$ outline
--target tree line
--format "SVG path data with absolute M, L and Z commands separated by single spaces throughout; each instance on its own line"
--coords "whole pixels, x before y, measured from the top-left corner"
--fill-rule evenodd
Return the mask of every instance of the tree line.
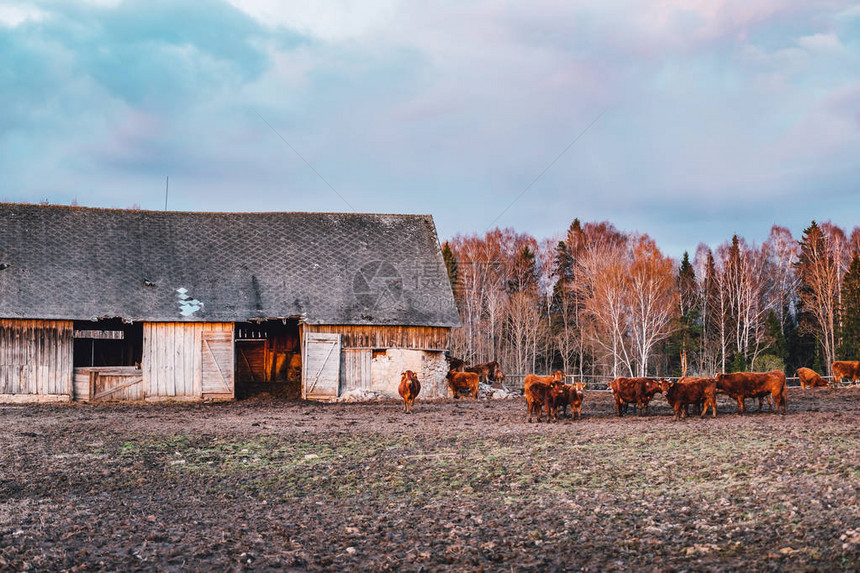
M 495 229 L 483 235 L 457 235 L 443 245 L 443 254 L 463 325 L 452 333 L 452 353 L 473 363 L 499 360 L 509 372 L 521 373 L 561 369 L 570 374 L 611 376 L 682 375 L 712 375 L 717 372 L 782 369 L 792 374 L 801 365 L 829 375 L 833 360 L 860 360 L 860 226 L 849 234 L 834 224 L 812 222 L 797 240 L 786 227 L 774 225 L 765 241 L 759 246 L 736 235 L 714 249 L 700 243 L 692 258 L 685 252 L 680 262 L 666 255 L 648 234 L 621 232 L 608 222 L 581 222 L 576 218 L 563 236 L 543 240 L 508 229 Z

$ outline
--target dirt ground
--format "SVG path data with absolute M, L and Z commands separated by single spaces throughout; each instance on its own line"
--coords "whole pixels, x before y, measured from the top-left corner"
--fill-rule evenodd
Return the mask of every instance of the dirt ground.
M 0 570 L 90 570 L 483 571 L 725 571 L 858 571 L 860 564 L 860 388 L 789 390 L 787 417 L 761 413 L 736 416 L 734 405 L 721 397 L 718 418 L 674 420 L 663 398 L 657 395 L 649 416 L 616 418 L 609 393 L 587 392 L 581 420 L 527 425 L 525 400 L 417 402 L 414 415 L 402 415 L 398 402 L 319 404 L 260 399 L 218 404 L 0 405 Z

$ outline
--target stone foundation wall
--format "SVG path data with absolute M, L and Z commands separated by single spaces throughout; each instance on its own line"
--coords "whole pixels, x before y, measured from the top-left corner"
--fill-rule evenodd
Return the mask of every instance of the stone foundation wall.
M 448 371 L 448 366 L 443 352 L 391 348 L 374 355 L 371 364 L 371 390 L 375 391 L 390 397 L 399 397 L 398 390 L 402 372 L 410 369 L 416 373 L 422 386 L 419 398 L 440 398 L 449 396 L 445 377 Z

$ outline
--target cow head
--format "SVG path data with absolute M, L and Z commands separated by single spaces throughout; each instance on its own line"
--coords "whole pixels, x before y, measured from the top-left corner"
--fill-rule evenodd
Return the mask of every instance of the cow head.
M 558 370 L 552 374 L 552 378 L 554 381 L 561 382 L 564 380 L 565 376 L 564 372 L 560 370 Z
M 646 384 L 646 390 L 650 392 L 653 391 L 662 393 L 664 391 L 663 386 L 663 382 L 670 382 L 664 378 L 660 378 L 655 381 L 649 380 Z
M 665 393 L 669 391 L 676 383 L 676 381 L 669 380 L 662 377 L 659 381 L 659 388 L 661 392 Z
M 563 394 L 565 389 L 563 382 L 553 380 L 549 385 L 550 392 L 553 397 L 557 397 Z

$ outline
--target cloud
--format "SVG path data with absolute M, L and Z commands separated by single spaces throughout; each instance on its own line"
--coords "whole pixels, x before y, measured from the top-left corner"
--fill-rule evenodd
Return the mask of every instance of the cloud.
M 13 28 L 26 22 L 31 21 L 39 21 L 45 19 L 46 13 L 37 7 L 15 2 L 0 5 L 0 27 L 6 27 Z
M 537 2 L 526 5 L 486 1 L 417 3 L 392 1 L 315 3 L 260 0 L 207 2 L 63 2 L 17 3 L 0 16 L 0 47 L 5 67 L 0 80 L 0 174 L 1 197 L 66 202 L 75 195 L 82 204 L 161 206 L 164 176 L 170 174 L 173 208 L 241 210 L 343 210 L 347 207 L 260 118 L 259 113 L 352 204 L 363 211 L 428 212 L 435 214 L 442 235 L 483 230 L 604 108 L 607 112 L 498 222 L 542 235 L 566 228 L 573 217 L 614 220 L 678 245 L 692 228 L 720 230 L 740 220 L 766 234 L 773 220 L 765 205 L 776 205 L 787 219 L 811 190 L 837 200 L 858 174 L 857 80 L 847 72 L 860 66 L 855 18 L 847 2 L 808 3 L 797 0 Z M 860 206 L 844 211 L 860 217 Z M 804 217 L 815 208 L 797 207 Z

